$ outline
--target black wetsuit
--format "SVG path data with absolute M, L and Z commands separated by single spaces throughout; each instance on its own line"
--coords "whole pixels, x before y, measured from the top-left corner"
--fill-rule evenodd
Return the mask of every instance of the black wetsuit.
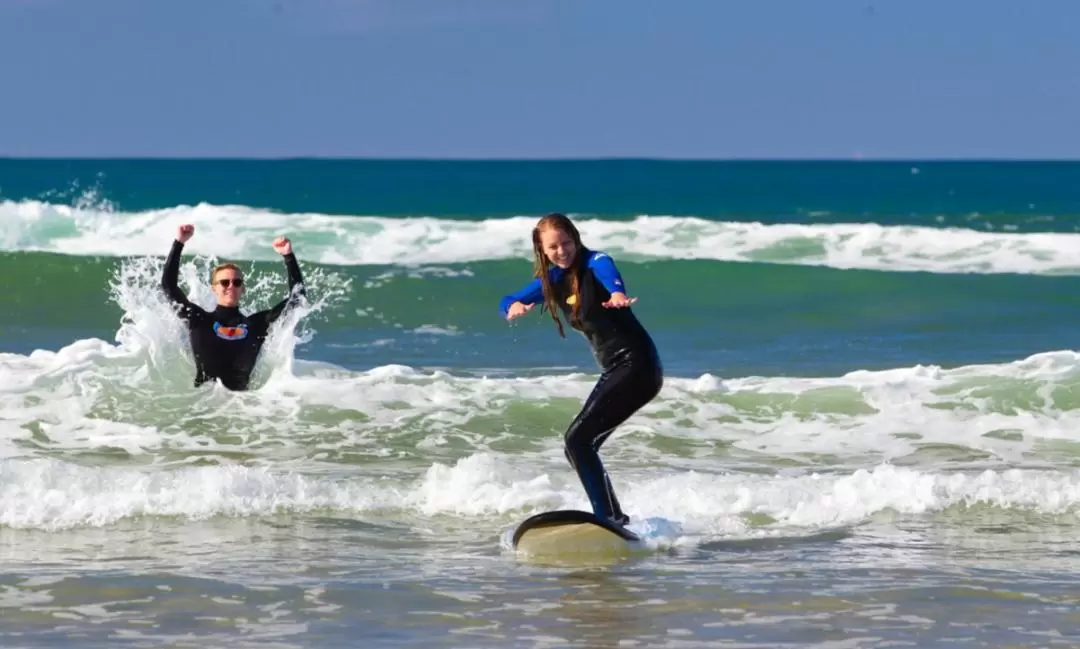
M 549 272 L 558 302 L 565 317 L 587 340 L 602 371 L 600 378 L 578 415 L 565 433 L 565 453 L 580 478 L 596 515 L 624 524 L 629 521 L 620 506 L 598 453 L 600 447 L 617 427 L 658 394 L 663 384 L 663 368 L 653 340 L 628 307 L 610 308 L 602 306 L 614 292 L 626 292 L 623 281 L 610 256 L 602 252 L 581 250 L 573 272 L 580 273 L 580 320 L 576 324 L 571 318 L 569 270 L 553 267 Z M 517 293 L 503 297 L 500 305 L 504 318 L 512 303 L 535 304 L 543 301 L 541 280 L 536 278 Z
M 197 371 L 194 386 L 216 379 L 225 387 L 232 390 L 246 390 L 253 370 L 270 326 L 304 294 L 303 279 L 295 256 L 290 253 L 284 257 L 288 273 L 290 296 L 272 308 L 245 317 L 237 307 L 217 306 L 211 313 L 190 302 L 178 286 L 179 265 L 184 243 L 175 240 L 166 262 L 161 284 L 168 297 L 179 306 L 178 314 L 186 321 Z

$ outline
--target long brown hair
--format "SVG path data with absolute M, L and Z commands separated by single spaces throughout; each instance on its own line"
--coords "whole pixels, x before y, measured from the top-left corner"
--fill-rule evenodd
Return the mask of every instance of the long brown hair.
M 550 213 L 540 219 L 532 231 L 532 237 L 534 253 L 534 274 L 541 279 L 544 301 L 543 310 L 548 310 L 556 324 L 560 336 L 566 338 L 558 312 L 560 311 L 550 277 L 550 263 L 541 245 L 541 232 L 550 229 L 562 230 L 575 244 L 575 258 L 570 270 L 570 294 L 573 298 L 571 321 L 578 322 L 581 304 L 579 262 L 585 251 L 578 230 L 568 217 L 561 213 Z

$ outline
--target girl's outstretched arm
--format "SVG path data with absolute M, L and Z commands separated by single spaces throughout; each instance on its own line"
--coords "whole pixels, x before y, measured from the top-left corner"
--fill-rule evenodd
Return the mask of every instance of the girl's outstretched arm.
M 594 275 L 611 295 L 611 298 L 602 305 L 608 307 L 624 307 L 634 303 L 638 298 L 627 298 L 625 284 L 612 258 L 606 253 L 593 251 L 588 264 Z
M 593 270 L 594 275 L 608 291 L 610 293 L 626 293 L 626 289 L 625 284 L 611 256 L 604 252 L 594 251 L 589 260 L 588 267 Z
M 508 316 L 508 312 L 511 306 L 516 302 L 521 302 L 527 306 L 533 305 L 542 300 L 543 296 L 542 287 L 542 283 L 540 278 L 534 278 L 531 282 L 521 289 L 514 293 L 504 296 L 500 302 L 500 310 L 501 314 L 504 319 Z

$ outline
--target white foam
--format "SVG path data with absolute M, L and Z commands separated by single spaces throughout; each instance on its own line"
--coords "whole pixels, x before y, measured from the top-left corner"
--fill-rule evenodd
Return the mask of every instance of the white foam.
M 276 258 L 269 244 L 280 233 L 291 236 L 302 259 L 328 264 L 442 264 L 498 259 L 525 259 L 531 254 L 530 233 L 535 216 L 467 221 L 424 217 L 394 218 L 277 212 L 241 206 L 200 204 L 139 212 L 117 212 L 84 204 L 75 207 L 36 201 L 1 201 L 0 206 L 0 250 L 48 251 L 76 255 L 165 255 L 179 223 L 195 223 L 198 232 L 186 248 L 189 253 L 232 259 L 267 260 Z M 764 224 L 756 222 L 716 222 L 698 218 L 642 215 L 628 222 L 581 218 L 576 221 L 588 244 L 628 259 L 708 259 L 903 271 L 928 271 L 942 273 L 981 273 L 1000 272 L 1074 274 L 1080 271 L 1080 235 L 1072 233 L 1002 233 L 962 229 L 866 224 Z
M 132 309 L 115 345 L 101 340 L 80 340 L 55 352 L 40 350 L 29 355 L 0 354 L 0 457 L 19 455 L 18 440 L 29 440 L 36 429 L 46 447 L 89 450 L 103 444 L 135 454 L 170 448 L 242 450 L 272 441 L 290 458 L 297 453 L 334 453 L 344 448 L 377 455 L 402 438 L 413 447 L 435 452 L 462 442 L 481 452 L 505 436 L 533 436 L 546 453 L 560 445 L 562 429 L 573 415 L 573 405 L 541 424 L 506 415 L 515 403 L 583 402 L 596 377 L 574 373 L 520 378 L 455 376 L 443 371 L 423 372 L 395 364 L 357 373 L 327 364 L 292 360 L 295 334 L 270 339 L 254 390 L 245 394 L 191 386 L 192 365 L 176 318 L 147 306 Z M 708 374 L 694 379 L 668 378 L 660 395 L 620 428 L 604 452 L 623 462 L 663 461 L 697 466 L 720 448 L 731 448 L 728 466 L 755 462 L 755 457 L 813 462 L 815 455 L 845 465 L 901 459 L 930 444 L 965 449 L 972 461 L 1024 462 L 1039 456 L 1039 444 L 1080 441 L 1080 415 L 1071 399 L 1080 376 L 1080 353 L 1058 350 L 1011 363 L 946 369 L 926 366 L 816 378 L 752 377 L 722 380 Z M 260 431 L 248 442 L 223 444 L 187 431 L 204 417 L 227 429 Z M 681 455 L 672 458 L 652 441 L 657 438 L 680 439 Z M 153 301 L 153 292 L 130 290 L 125 294 Z M 947 451 L 943 462 L 955 462 L 963 453 Z
M 4 460 L 0 465 L 0 524 L 18 528 L 62 529 L 71 527 L 108 525 L 124 518 L 143 516 L 180 516 L 196 519 L 218 516 L 240 516 L 286 512 L 301 512 L 324 508 L 346 511 L 360 511 L 380 506 L 387 493 L 370 490 L 370 485 L 349 481 L 339 483 L 261 468 L 234 466 L 186 468 L 169 471 L 147 471 L 109 467 L 88 468 L 53 460 Z
M 519 522 L 523 516 L 547 509 L 589 508 L 571 471 L 559 470 L 558 477 L 514 465 L 505 455 L 475 454 L 448 465 L 436 464 L 418 478 L 363 475 L 333 476 L 237 465 L 174 468 L 170 470 L 79 466 L 52 459 L 0 460 L 0 525 L 26 529 L 57 529 L 108 525 L 124 519 L 147 516 L 176 516 L 191 519 L 297 514 L 326 510 L 354 516 L 397 512 L 416 516 L 452 516 L 467 520 Z M 1074 511 L 1080 503 L 1080 473 L 1014 469 L 948 473 L 881 465 L 848 473 L 824 474 L 809 472 L 800 476 L 682 472 L 659 466 L 640 473 L 621 492 L 636 529 L 656 539 L 662 536 L 708 538 L 775 534 L 786 528 L 813 529 L 857 524 L 880 512 L 916 514 L 980 505 L 1053 514 Z M 775 522 L 763 527 L 752 519 L 767 516 Z

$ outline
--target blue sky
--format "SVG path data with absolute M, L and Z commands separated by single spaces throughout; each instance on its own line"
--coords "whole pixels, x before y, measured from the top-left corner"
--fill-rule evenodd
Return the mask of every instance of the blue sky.
M 1080 158 L 1080 0 L 108 0 L 0 0 L 0 156 L 309 156 L 499 158 L 602 157 L 722 158 Z

